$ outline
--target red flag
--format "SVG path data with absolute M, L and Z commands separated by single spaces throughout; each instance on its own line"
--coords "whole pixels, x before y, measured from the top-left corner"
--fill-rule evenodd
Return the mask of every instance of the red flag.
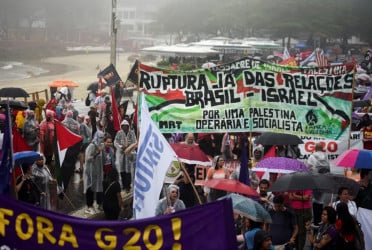
M 57 139 L 58 154 L 60 166 L 62 166 L 66 153 L 67 149 L 72 146 L 79 142 L 83 139 L 81 136 L 74 133 L 68 129 L 57 120 L 55 120 L 56 137 Z
M 16 153 L 16 152 L 29 151 L 31 150 L 30 146 L 29 146 L 21 135 L 18 131 L 16 127 L 13 127 L 12 131 L 13 135 L 13 152 Z M 13 176 L 11 180 L 11 184 L 12 188 L 14 186 L 14 182 L 17 178 L 19 176 L 22 174 L 22 171 L 20 167 L 15 167 L 13 170 Z
M 117 105 L 116 99 L 114 93 L 114 88 L 112 85 L 111 89 L 111 93 L 112 105 L 111 103 L 113 122 L 113 126 L 115 130 L 116 131 L 120 131 L 120 127 L 121 119 L 122 119 L 119 112 Z
M 267 153 L 266 152 L 263 158 L 274 157 L 276 157 L 276 147 L 275 145 L 273 146 L 269 149 Z
M 264 154 L 263 158 L 274 157 L 276 156 L 276 147 L 275 145 L 271 147 L 267 152 L 267 153 Z M 261 179 L 265 173 L 266 172 L 257 171 L 256 174 L 257 175 L 259 179 Z

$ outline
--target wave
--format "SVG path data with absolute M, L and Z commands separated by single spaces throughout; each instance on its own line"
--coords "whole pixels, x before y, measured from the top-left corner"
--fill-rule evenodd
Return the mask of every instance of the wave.
M 31 65 L 25 64 L 23 62 L 9 61 L 0 61 L 0 82 L 8 81 L 12 81 L 24 79 L 33 77 L 41 75 L 41 74 L 49 72 L 49 70 L 43 69 L 43 68 Z

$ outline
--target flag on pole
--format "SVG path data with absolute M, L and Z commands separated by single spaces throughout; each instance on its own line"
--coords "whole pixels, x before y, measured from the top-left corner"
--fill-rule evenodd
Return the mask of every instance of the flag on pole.
M 315 49 L 309 56 L 302 61 L 300 62 L 300 66 L 304 66 L 308 63 L 312 61 L 315 61 Z
M 116 131 L 120 131 L 121 128 L 120 127 L 121 120 L 122 118 L 119 112 L 118 105 L 117 107 L 117 102 L 115 96 L 114 86 L 112 86 L 111 89 L 111 97 L 112 101 L 111 105 L 112 111 L 113 126 L 115 130 Z
M 65 127 L 62 123 L 55 119 L 54 121 L 55 127 L 55 142 L 57 151 L 55 154 L 55 173 L 58 184 L 62 186 L 64 181 L 63 179 L 62 166 L 65 159 L 66 153 L 69 148 L 71 148 L 71 150 L 75 150 L 75 147 L 74 147 L 77 143 L 81 142 L 83 138 L 81 136 L 74 133 Z
M 248 148 L 248 144 L 247 137 L 248 136 L 244 135 L 241 141 L 241 163 L 239 177 L 239 181 L 249 186 L 250 186 L 249 172 L 248 167 L 248 152 L 247 154 Z
M 106 82 L 108 86 L 113 86 L 118 83 L 121 82 L 121 79 L 116 70 L 116 69 L 113 64 L 111 64 L 102 71 L 98 73 L 97 77 L 102 77 Z
M 133 204 L 134 217 L 137 219 L 146 218 L 155 216 L 155 211 L 159 198 L 168 167 L 177 156 L 165 138 L 155 124 L 151 119 L 145 99 L 144 94 L 142 94 L 141 107 L 140 133 L 138 146 L 134 181 Z
M 81 136 L 74 133 L 68 129 L 62 124 L 58 120 L 54 120 L 55 124 L 56 131 L 56 135 L 55 137 L 57 141 L 57 145 L 58 155 L 60 163 L 61 167 L 63 162 L 64 161 L 67 149 L 72 146 L 79 142 L 83 139 Z
M 11 126 L 9 106 L 8 105 L 7 110 L 7 111 L 5 115 L 6 117 L 3 130 L 4 131 L 2 148 L 1 149 L 0 177 L 0 195 L 5 194 L 9 194 L 10 190 L 10 182 L 12 170 L 13 162 L 13 154 L 11 138 Z
M 138 84 L 138 68 L 140 63 L 137 59 L 131 69 L 126 82 L 126 84 L 128 80 L 129 81 L 136 85 Z

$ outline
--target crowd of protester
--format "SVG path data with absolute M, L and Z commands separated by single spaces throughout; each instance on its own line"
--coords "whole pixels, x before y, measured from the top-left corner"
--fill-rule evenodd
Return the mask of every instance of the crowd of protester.
M 62 179 L 63 185 L 62 194 L 66 192 L 73 174 L 78 172 L 83 180 L 86 203 L 85 213 L 89 215 L 103 211 L 107 220 L 117 220 L 124 207 L 121 192 L 130 193 L 133 187 L 137 142 L 136 125 L 133 118 L 126 113 L 126 108 L 120 100 L 117 103 L 122 115 L 119 132 L 113 129 L 111 97 L 104 91 L 100 91 L 92 100 L 88 114 L 79 114 L 70 99 L 62 94 L 56 95 L 47 105 L 43 99 L 31 104 L 28 110 L 13 113 L 14 125 L 31 149 L 40 153 L 40 157 L 35 163 L 22 165 L 22 174 L 16 179 L 15 188 L 18 199 L 46 209 L 51 209 L 49 188 L 51 183 L 56 183 L 55 169 L 56 139 L 55 121 L 59 120 L 61 124 L 74 133 L 82 136 L 82 141 L 67 153 L 63 166 Z M 263 157 L 267 151 L 263 145 L 247 145 L 252 152 L 249 156 L 248 173 L 251 186 L 256 189 L 260 196 L 257 201 L 270 213 L 273 223 L 258 223 L 241 215 L 237 216 L 237 234 L 243 235 L 241 249 L 303 249 L 351 249 L 351 245 L 363 250 L 363 234 L 355 217 L 358 207 L 372 209 L 372 170 L 364 169 L 360 171 L 360 192 L 352 198 L 347 187 L 340 188 L 337 201 L 327 204 L 317 193 L 310 190 L 304 190 L 276 193 L 267 192 L 269 188 L 280 176 L 260 176 L 252 170 Z M 206 173 L 206 180 L 215 179 L 239 179 L 241 169 L 240 162 L 242 153 L 241 140 L 247 139 L 241 134 L 230 135 L 226 133 L 201 134 L 164 134 L 170 143 L 182 143 L 199 146 L 214 162 Z M 165 188 L 156 210 L 156 215 L 167 214 L 194 206 L 200 203 L 197 197 L 201 193 L 205 202 L 212 202 L 226 195 L 225 191 L 205 187 L 198 195 L 194 186 L 195 178 L 194 165 L 186 165 L 178 180 Z M 322 145 L 318 144 L 306 163 L 310 170 L 321 174 L 329 172 L 329 164 L 324 156 Z M 278 145 L 275 152 L 276 156 L 298 158 L 298 154 L 289 151 L 287 145 Z M 224 164 L 228 161 L 239 162 L 232 171 Z

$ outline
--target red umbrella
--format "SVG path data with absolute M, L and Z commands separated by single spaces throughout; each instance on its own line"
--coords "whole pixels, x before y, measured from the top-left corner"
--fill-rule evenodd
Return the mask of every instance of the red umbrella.
M 255 189 L 247 185 L 236 180 L 230 179 L 212 179 L 205 182 L 204 185 L 211 188 L 227 191 L 237 193 L 244 194 L 248 196 L 251 196 L 258 197 L 259 195 Z
M 174 144 L 171 144 L 171 146 L 177 155 L 180 161 L 189 164 L 197 164 L 207 166 L 212 165 L 211 161 L 205 153 L 201 150 L 197 144 L 193 144 L 191 145 L 183 143 L 178 143 Z

